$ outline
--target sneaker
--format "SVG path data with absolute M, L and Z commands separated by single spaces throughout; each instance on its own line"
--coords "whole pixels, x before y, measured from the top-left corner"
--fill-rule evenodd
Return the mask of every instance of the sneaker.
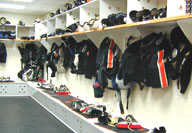
M 8 76 L 5 77 L 3 76 L 0 77 L 0 82 L 9 82 L 10 81 L 10 77 Z
M 58 89 L 57 91 L 56 89 L 56 93 L 59 95 L 67 95 L 71 94 L 71 93 L 68 88 L 64 85 L 61 85 Z
M 123 121 L 124 121 L 124 119 L 120 117 L 112 117 L 112 115 L 111 115 L 106 112 L 104 112 L 103 115 L 102 115 L 98 117 L 98 121 L 103 124 L 106 125 L 114 127 L 116 127 L 117 124 Z
M 131 115 L 127 115 L 124 121 L 120 122 L 116 125 L 117 128 L 130 129 L 130 130 L 135 129 L 139 129 L 143 127 L 136 121 L 136 119 Z

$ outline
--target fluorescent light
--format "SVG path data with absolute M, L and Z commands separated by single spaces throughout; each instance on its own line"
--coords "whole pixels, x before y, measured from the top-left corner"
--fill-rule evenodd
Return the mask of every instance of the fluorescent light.
M 10 4 L 0 3 L 0 8 L 4 8 L 15 9 L 24 9 L 26 7 L 24 5 L 20 5 Z
M 12 1 L 23 2 L 32 2 L 34 0 L 14 0 Z

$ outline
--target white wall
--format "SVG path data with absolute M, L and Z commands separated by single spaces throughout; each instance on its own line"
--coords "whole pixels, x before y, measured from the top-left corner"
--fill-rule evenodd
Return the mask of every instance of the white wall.
M 7 62 L 5 63 L 0 63 L 0 76 L 10 76 L 11 80 L 15 80 L 14 81 L 18 80 L 17 78 L 17 74 L 21 69 L 21 63 L 20 61 L 21 57 L 17 47 L 21 44 L 17 43 L 19 44 L 14 44 L 10 41 L 4 41 L 5 45 L 6 45 L 7 53 Z
M 10 23 L 15 25 L 18 24 L 19 20 L 21 20 L 22 19 L 25 24 L 28 25 L 32 25 L 34 20 L 37 18 L 42 18 L 42 16 L 34 15 L 28 15 L 20 14 L 6 13 L 0 13 L 0 17 L 5 17 L 8 21 L 12 22 Z

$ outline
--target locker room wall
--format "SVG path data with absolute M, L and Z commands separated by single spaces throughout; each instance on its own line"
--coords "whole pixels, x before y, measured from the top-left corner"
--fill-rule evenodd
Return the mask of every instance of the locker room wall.
M 127 97 L 127 91 L 122 89 L 122 97 L 125 113 L 124 115 L 120 115 L 119 104 L 115 98 L 115 92 L 110 90 L 105 90 L 103 98 L 98 99 L 94 97 L 93 84 L 94 78 L 91 80 L 84 78 L 84 76 L 73 74 L 70 73 L 70 70 L 67 70 L 63 73 L 57 73 L 56 77 L 55 82 L 58 86 L 64 83 L 69 88 L 73 95 L 78 97 L 84 100 L 89 103 L 97 103 L 106 105 L 109 112 L 116 116 L 122 116 L 124 117 L 129 114 L 133 114 L 133 115 L 139 123 L 145 127 L 152 128 L 156 127 L 165 126 L 168 133 L 185 133 L 192 132 L 190 121 L 192 118 L 191 112 L 192 110 L 192 93 L 191 86 L 192 82 L 190 82 L 189 86 L 185 94 L 181 94 L 177 86 L 177 81 L 170 80 L 169 87 L 163 88 L 157 88 L 145 87 L 141 92 L 138 85 L 135 86 L 131 95 L 129 103 L 129 110 L 126 110 Z M 169 38 L 169 33 L 175 26 L 164 28 L 160 27 L 151 29 L 150 27 L 141 30 L 147 30 L 153 32 L 162 32 L 167 34 L 167 38 Z M 95 44 L 98 46 L 101 44 Z M 122 48 L 125 46 L 119 46 Z

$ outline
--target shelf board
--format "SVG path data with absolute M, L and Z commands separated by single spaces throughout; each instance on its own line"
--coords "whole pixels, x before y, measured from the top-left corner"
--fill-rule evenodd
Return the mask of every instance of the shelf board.
M 28 40 L 16 39 L 0 39 L 0 41 L 7 41 L 20 42 L 33 42 L 39 40 L 37 39 L 32 40 Z
M 46 19 L 46 21 L 55 21 L 56 17 L 57 16 L 53 16 L 53 17 Z
M 34 25 L 30 25 L 20 26 L 18 25 L 19 28 L 34 28 Z
M 48 19 L 44 20 L 40 23 L 43 24 L 47 24 Z M 50 17 L 50 19 L 51 19 L 51 18 Z
M 15 41 L 24 42 L 33 42 L 37 40 L 33 39 L 35 40 L 27 40 L 19 39 L 15 39 Z
M 4 26 L 11 27 L 16 27 L 16 25 L 12 24 L 5 24 Z M 0 25 L 1 26 L 2 26 L 4 25 Z
M 132 23 L 119 25 L 109 27 L 94 29 L 86 31 L 75 32 L 73 33 L 68 33 L 61 35 L 56 36 L 48 37 L 48 39 L 52 39 L 62 37 L 70 36 L 75 35 L 79 35 L 88 33 L 104 31 L 114 30 L 118 29 L 134 27 L 154 27 L 152 26 L 161 27 L 167 27 L 165 26 L 169 27 L 171 25 L 175 25 L 176 23 L 176 21 L 181 20 L 192 19 L 192 15 L 186 14 L 188 15 L 183 15 L 174 17 L 160 18 L 161 19 L 151 20 L 145 21 Z

